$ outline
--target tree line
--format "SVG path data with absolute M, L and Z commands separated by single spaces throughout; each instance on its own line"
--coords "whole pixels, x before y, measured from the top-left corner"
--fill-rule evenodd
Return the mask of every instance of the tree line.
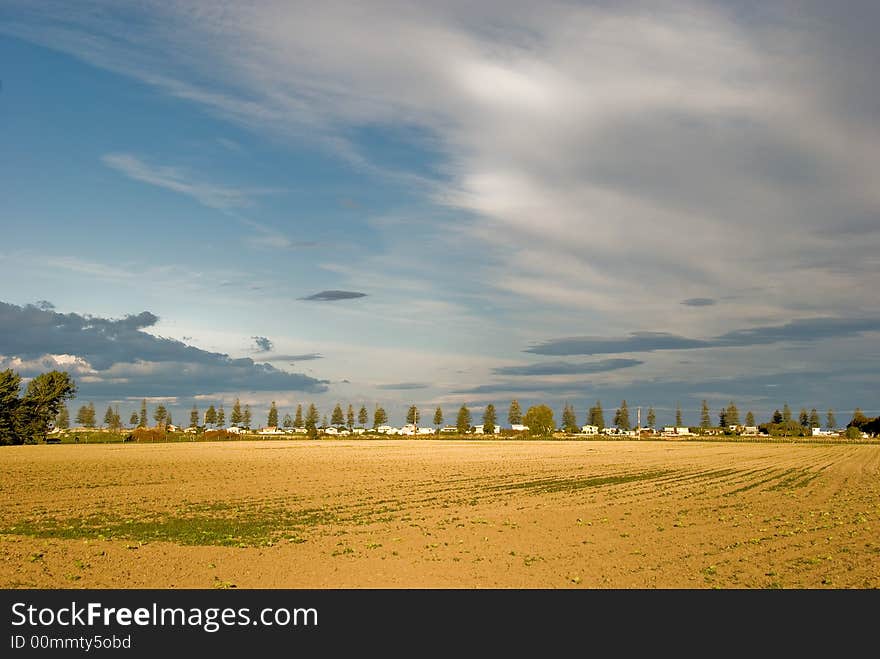
M 0 372 L 0 444 L 25 443 L 43 438 L 52 424 L 61 429 L 70 428 L 70 417 L 65 401 L 75 398 L 76 386 L 67 372 L 53 371 L 33 377 L 22 393 L 22 377 L 10 369 Z M 751 409 L 745 413 L 742 424 L 739 409 L 732 401 L 717 412 L 718 425 L 713 425 L 708 402 L 703 399 L 698 428 L 703 431 L 715 428 L 725 429 L 742 425 L 756 427 L 772 435 L 811 435 L 811 428 L 821 427 L 821 417 L 816 408 L 801 408 L 796 419 L 788 404 L 774 411 L 769 420 L 759 426 Z M 274 400 L 267 411 L 267 425 L 271 427 L 303 428 L 314 437 L 319 427 L 354 428 L 356 423 L 366 428 L 371 416 L 363 403 L 357 412 L 350 403 L 345 411 L 338 402 L 331 412 L 329 423 L 326 414 L 321 415 L 315 403 L 296 406 L 294 416 L 286 412 L 279 423 L 279 411 Z M 518 401 L 514 398 L 508 408 L 507 421 L 512 426 L 525 426 L 532 435 L 545 435 L 557 430 L 553 409 L 543 404 L 531 406 L 524 414 Z M 227 412 L 221 403 L 209 405 L 203 414 L 195 404 L 189 414 L 189 427 L 212 429 L 226 428 Z M 869 418 L 857 407 L 846 428 L 870 434 L 880 434 L 880 417 Z M 253 421 L 251 407 L 236 398 L 228 417 L 230 425 L 250 430 Z M 95 405 L 90 402 L 79 407 L 74 422 L 89 429 L 98 426 Z M 565 403 L 560 426 L 566 433 L 577 433 L 580 429 L 578 415 L 573 405 Z M 631 411 L 624 398 L 612 417 L 613 427 L 629 431 L 632 427 Z M 606 427 L 605 414 L 600 400 L 586 410 L 585 422 L 601 431 Z M 455 416 L 455 430 L 462 434 L 472 431 L 472 412 L 462 403 Z M 108 405 L 102 424 L 110 430 L 122 430 L 124 423 L 118 407 Z M 132 428 L 148 426 L 148 401 L 143 398 L 139 410 L 133 410 L 127 421 Z M 494 404 L 487 404 L 482 413 L 484 432 L 492 434 L 498 426 L 498 413 Z M 162 402 L 155 406 L 152 415 L 157 427 L 164 428 L 172 424 L 171 412 Z M 388 415 L 382 406 L 376 405 L 372 413 L 372 428 L 388 424 Z M 410 405 L 406 414 L 407 423 L 418 426 L 422 418 L 418 405 Z M 445 421 L 444 410 L 438 405 L 432 417 L 433 424 L 439 428 Z M 828 409 L 824 418 L 827 428 L 837 428 L 834 409 Z M 645 427 L 656 428 L 656 414 L 653 407 L 648 407 Z M 681 406 L 676 404 L 675 426 L 684 426 Z
M 707 400 L 703 400 L 697 428 L 702 431 L 713 429 L 727 430 L 732 426 L 755 427 L 772 435 L 809 435 L 812 428 L 821 427 L 821 418 L 816 408 L 801 408 L 796 420 L 787 402 L 781 410 L 775 410 L 768 421 L 758 425 L 751 409 L 742 418 L 736 404 L 732 401 L 717 412 L 717 424 L 713 424 Z M 340 428 L 368 427 L 371 415 L 364 404 L 356 411 L 350 403 L 346 410 L 337 402 L 328 419 L 313 402 L 304 409 L 302 404 L 298 404 L 293 415 L 285 413 L 282 418 L 274 400 L 267 411 L 266 426 L 286 429 L 303 428 L 310 434 L 328 426 Z M 548 434 L 557 429 L 553 409 L 546 405 L 534 405 L 524 413 L 515 398 L 509 405 L 507 420 L 511 426 L 523 425 L 533 434 Z M 627 431 L 634 428 L 629 403 L 624 399 L 614 412 L 610 426 L 606 425 L 605 412 L 599 399 L 585 412 L 585 425 L 596 427 L 600 432 L 608 426 Z M 189 415 L 189 427 L 205 429 L 221 429 L 226 427 L 227 417 L 224 404 L 210 404 L 203 413 L 194 404 Z M 233 404 L 228 420 L 231 425 L 250 430 L 253 420 L 250 404 L 242 405 L 238 397 Z M 563 407 L 560 429 L 568 433 L 578 433 L 581 428 L 575 407 L 567 402 Z M 97 427 L 94 403 L 80 406 L 75 418 L 76 424 L 89 428 Z M 455 416 L 455 428 L 460 434 L 473 430 L 472 412 L 462 403 Z M 494 404 L 487 404 L 481 418 L 485 433 L 493 433 L 499 424 L 498 413 Z M 867 418 L 858 407 L 847 427 L 855 427 L 869 433 L 880 420 Z M 108 406 L 104 416 L 104 426 L 111 430 L 121 430 L 123 426 L 118 407 Z M 146 427 L 148 423 L 147 401 L 143 400 L 139 411 L 132 411 L 129 420 L 130 427 Z M 172 423 L 171 412 L 161 403 L 154 408 L 152 417 L 158 427 L 166 427 Z M 385 425 L 390 420 L 383 406 L 376 405 L 372 413 L 372 429 Z M 422 417 L 418 406 L 410 405 L 406 414 L 406 423 L 418 426 Z M 56 427 L 69 428 L 69 417 L 66 406 L 62 404 L 55 420 Z M 653 407 L 648 407 L 643 428 L 656 429 L 657 416 Z M 439 428 L 445 420 L 443 409 L 439 405 L 434 411 L 432 423 Z M 826 427 L 835 428 L 837 424 L 834 409 L 828 409 L 825 415 Z M 675 411 L 675 426 L 684 427 L 682 408 L 677 404 Z

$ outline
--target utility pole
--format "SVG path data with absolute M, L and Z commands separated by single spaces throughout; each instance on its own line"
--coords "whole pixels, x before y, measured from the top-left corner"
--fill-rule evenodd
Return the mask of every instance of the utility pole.
M 640 430 L 641 426 L 640 415 L 641 407 L 640 409 L 640 405 L 637 409 L 637 440 L 640 440 Z

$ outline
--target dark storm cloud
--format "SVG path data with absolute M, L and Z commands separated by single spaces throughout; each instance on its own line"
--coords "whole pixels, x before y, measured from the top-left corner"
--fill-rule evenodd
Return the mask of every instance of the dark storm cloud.
M 366 293 L 348 291 L 334 290 L 325 290 L 306 297 L 300 298 L 301 300 L 312 301 L 335 301 L 360 298 L 366 296 Z
M 645 352 L 660 350 L 680 350 L 719 347 L 737 347 L 769 344 L 783 342 L 807 342 L 833 338 L 843 338 L 855 336 L 871 331 L 880 331 L 880 318 L 837 318 L 822 317 L 795 320 L 780 326 L 766 326 L 737 330 L 706 340 L 694 339 L 661 332 L 635 332 L 626 337 L 597 338 L 593 337 L 567 338 L 546 341 L 526 349 L 525 352 L 546 355 L 582 355 Z
M 683 300 L 681 304 L 686 306 L 697 307 L 711 306 L 716 304 L 717 300 L 711 298 L 696 297 L 698 298 L 691 298 Z
M 377 385 L 376 389 L 387 390 L 415 390 L 428 388 L 430 385 L 426 383 L 412 382 L 406 382 L 402 383 L 394 383 Z
M 95 371 L 80 379 L 82 395 L 98 395 L 105 390 L 117 394 L 177 396 L 224 390 L 293 390 L 321 392 L 326 390 L 326 382 L 308 376 L 281 371 L 268 364 L 259 364 L 248 358 L 234 359 L 225 354 L 205 351 L 173 339 L 153 336 L 141 330 L 156 324 L 158 317 L 147 311 L 119 319 L 109 319 L 72 313 L 63 314 L 29 305 L 22 307 L 0 302 L 0 354 L 32 362 L 46 355 L 71 354 L 85 361 Z
M 571 383 L 508 381 L 481 385 L 452 392 L 458 394 L 471 394 L 482 401 L 496 402 L 507 397 L 517 397 L 521 405 L 544 403 L 566 399 L 591 403 L 599 398 L 604 403 L 606 420 L 610 420 L 609 411 L 613 412 L 623 398 L 629 402 L 631 416 L 638 405 L 642 407 L 643 420 L 646 406 L 655 406 L 661 424 L 671 423 L 676 405 L 682 404 L 685 424 L 697 425 L 702 399 L 708 400 L 713 420 L 721 406 L 736 402 L 743 416 L 750 408 L 757 414 L 760 422 L 766 421 L 773 409 L 780 408 L 787 402 L 793 410 L 817 408 L 823 415 L 829 407 L 836 411 L 840 420 L 849 415 L 854 407 L 859 406 L 871 416 L 880 413 L 870 393 L 852 393 L 853 383 L 864 384 L 863 392 L 867 392 L 875 379 L 876 365 L 868 364 L 860 369 L 847 366 L 837 369 L 783 372 L 755 376 L 721 377 L 692 381 L 667 379 L 657 380 L 641 380 L 614 384 L 583 381 Z
M 287 355 L 289 354 L 271 355 L 261 357 L 269 361 L 286 361 L 291 362 L 310 361 L 325 358 L 321 353 L 306 353 L 305 354 Z
M 743 346 L 760 345 L 781 342 L 806 342 L 832 338 L 843 338 L 859 335 L 865 332 L 880 331 L 880 318 L 810 318 L 792 321 L 782 326 L 767 326 L 733 331 L 717 337 L 713 340 L 713 344 L 719 346 Z
M 593 390 L 594 384 L 587 382 L 547 382 L 543 381 L 531 382 L 519 380 L 486 384 L 452 391 L 451 393 L 456 394 L 530 393 L 535 393 L 538 398 L 542 397 L 546 399 L 565 394 L 576 394 Z
M 260 336 L 253 336 L 254 341 L 256 346 L 256 352 L 269 352 L 273 349 L 274 345 L 272 341 L 269 338 Z
M 519 376 L 542 375 L 562 375 L 598 373 L 632 367 L 644 363 L 638 359 L 606 359 L 595 362 L 581 363 L 574 363 L 558 361 L 554 362 L 547 362 L 525 365 L 499 367 L 492 370 L 495 375 Z
M 687 349 L 709 347 L 710 343 L 705 341 L 687 338 L 664 332 L 635 332 L 626 337 L 577 337 L 549 340 L 526 349 L 525 352 L 544 355 L 554 355 L 558 356 L 577 355 L 607 354 L 637 352 L 649 352 L 657 350 L 666 350 Z

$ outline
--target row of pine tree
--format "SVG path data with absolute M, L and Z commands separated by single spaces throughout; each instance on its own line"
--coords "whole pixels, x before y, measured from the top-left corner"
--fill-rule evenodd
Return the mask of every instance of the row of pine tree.
M 369 421 L 369 413 L 363 404 L 356 414 L 350 403 L 345 413 L 338 403 L 332 411 L 329 423 L 326 414 L 322 418 L 315 404 L 309 404 L 304 413 L 302 404 L 297 405 L 293 418 L 288 412 L 279 423 L 279 412 L 274 400 L 268 410 L 267 425 L 271 427 L 295 428 L 340 427 L 366 427 Z M 767 424 L 790 424 L 809 429 L 821 426 L 820 416 L 816 409 L 801 409 L 796 422 L 787 402 L 781 411 L 776 409 Z M 718 411 L 718 425 L 712 424 L 708 402 L 703 400 L 698 428 L 705 429 L 716 427 L 725 428 L 741 424 L 739 410 L 734 402 Z M 216 407 L 211 403 L 202 416 L 197 406 L 191 407 L 189 427 L 225 428 L 227 421 L 223 403 Z M 252 422 L 252 414 L 249 404 L 242 405 L 236 398 L 229 417 L 230 425 L 250 429 Z M 74 420 L 77 425 L 89 428 L 96 427 L 96 412 L 93 402 L 80 407 Z M 622 430 L 629 430 L 633 427 L 627 401 L 623 400 L 614 413 L 612 425 Z M 601 429 L 606 427 L 605 415 L 600 400 L 586 412 L 585 423 Z M 577 432 L 580 428 L 575 408 L 565 403 L 560 426 L 567 432 Z M 102 424 L 113 431 L 124 428 L 118 407 L 108 406 Z M 139 411 L 132 411 L 128 421 L 130 427 L 146 427 L 148 423 L 147 401 L 143 400 Z M 455 427 L 462 433 L 471 429 L 471 411 L 463 404 L 457 412 Z M 171 412 L 161 403 L 155 406 L 152 417 L 158 427 L 172 425 Z M 486 432 L 493 432 L 498 423 L 496 408 L 491 403 L 485 407 L 482 420 Z M 507 421 L 512 425 L 523 424 L 525 417 L 517 400 L 510 402 Z M 535 406 L 528 411 L 537 410 L 543 419 L 531 421 L 555 428 L 550 408 L 546 406 Z M 388 416 L 383 407 L 377 405 L 373 412 L 373 428 L 388 424 Z M 56 419 L 56 426 L 63 429 L 70 428 L 68 407 L 62 405 Z M 418 425 L 422 415 L 417 405 L 410 405 L 405 418 L 408 424 Z M 656 428 L 656 415 L 653 407 L 648 407 L 645 424 L 649 428 Z M 868 420 L 857 407 L 850 425 L 861 425 Z M 440 427 L 444 422 L 444 412 L 439 406 L 434 411 L 433 424 Z M 829 409 L 825 415 L 826 427 L 837 427 L 834 410 Z M 753 411 L 748 411 L 741 425 L 757 426 Z M 681 407 L 677 406 L 675 413 L 675 425 L 680 427 L 684 425 Z

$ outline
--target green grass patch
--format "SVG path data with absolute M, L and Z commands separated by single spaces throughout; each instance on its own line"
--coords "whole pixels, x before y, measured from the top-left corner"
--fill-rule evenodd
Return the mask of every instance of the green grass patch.
M 281 508 L 257 509 L 219 504 L 212 504 L 201 511 L 199 506 L 179 510 L 172 514 L 154 514 L 128 518 L 103 514 L 63 518 L 54 517 L 26 518 L 14 524 L 0 527 L 0 533 L 45 538 L 74 539 L 119 539 L 142 544 L 155 541 L 171 542 L 180 545 L 223 546 L 267 546 L 279 541 L 298 542 L 304 541 L 302 535 L 309 527 L 336 522 L 335 514 L 320 509 L 290 510 Z
M 675 472 L 659 470 L 644 472 L 628 473 L 604 476 L 564 478 L 548 478 L 498 485 L 488 488 L 494 490 L 525 490 L 530 492 L 539 493 L 569 492 L 583 489 L 628 483 L 661 478 L 669 475 Z

